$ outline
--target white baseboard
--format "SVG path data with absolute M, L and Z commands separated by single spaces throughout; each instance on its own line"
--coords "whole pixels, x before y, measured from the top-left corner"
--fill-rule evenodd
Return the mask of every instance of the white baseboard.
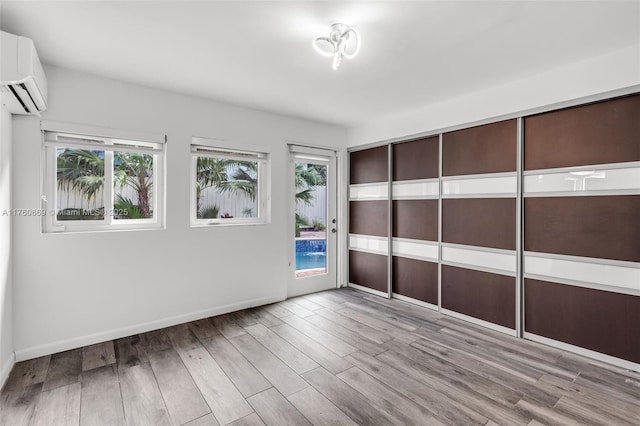
M 3 388 L 16 361 L 16 356 L 14 352 L 12 352 L 2 367 L 0 371 L 0 389 Z
M 68 350 L 90 345 L 107 341 L 176 325 L 209 317 L 220 315 L 245 309 L 277 302 L 284 300 L 284 296 L 272 297 L 255 299 L 217 307 L 148 322 L 84 336 L 67 339 L 36 346 L 20 349 L 15 351 L 15 361 L 18 362 Z

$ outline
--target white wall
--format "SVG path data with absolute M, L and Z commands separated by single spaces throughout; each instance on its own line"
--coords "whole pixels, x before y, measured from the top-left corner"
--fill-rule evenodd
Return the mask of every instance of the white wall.
M 50 105 L 42 119 L 168 135 L 167 154 L 167 193 L 166 230 L 63 234 L 41 234 L 38 218 L 14 218 L 14 340 L 17 358 L 21 360 L 66 349 L 285 298 L 288 274 L 292 273 L 287 260 L 291 232 L 287 222 L 287 140 L 344 149 L 346 145 L 346 131 L 340 128 L 227 105 L 101 78 L 54 67 L 46 67 Z M 193 228 L 189 227 L 190 142 L 193 135 L 267 146 L 272 151 L 272 223 L 261 226 Z M 36 117 L 18 117 L 14 119 L 13 174 L 13 203 L 16 208 L 40 208 L 40 120 Z
M 427 104 L 423 107 L 408 111 L 401 111 L 392 115 L 367 122 L 349 129 L 348 146 L 354 146 L 390 140 L 399 140 L 449 127 L 476 122 L 519 112 L 529 111 L 564 102 L 640 85 L 640 40 L 635 44 L 626 48 L 559 68 L 550 70 L 529 78 L 505 83 L 497 87 L 488 88 L 436 104 Z M 636 92 L 640 87 L 635 87 Z
M 3 214 L 11 208 L 11 114 L 0 104 L 0 385 L 4 383 L 14 362 L 13 329 L 13 316 L 12 307 L 13 301 L 12 284 L 11 221 L 11 216 Z

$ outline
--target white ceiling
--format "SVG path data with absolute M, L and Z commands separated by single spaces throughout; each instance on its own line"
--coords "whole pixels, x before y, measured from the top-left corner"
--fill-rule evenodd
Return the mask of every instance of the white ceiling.
M 122 1 L 20 2 L 0 1 L 1 30 L 32 38 L 44 63 L 126 81 L 235 104 L 345 126 L 353 126 L 477 90 L 526 77 L 556 67 L 640 43 L 640 2 L 582 1 L 527 2 L 521 1 L 257 1 Z M 343 22 L 358 28 L 363 41 L 358 57 L 344 61 L 338 72 L 331 69 L 331 60 L 318 55 L 312 48 L 311 39 L 327 33 L 330 23 Z

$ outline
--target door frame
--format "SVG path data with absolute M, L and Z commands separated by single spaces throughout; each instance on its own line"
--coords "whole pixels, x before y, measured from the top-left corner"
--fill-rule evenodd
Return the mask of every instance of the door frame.
M 287 141 L 287 197 L 288 201 L 287 226 L 288 257 L 287 294 L 288 298 L 344 286 L 346 281 L 345 258 L 344 248 L 346 244 L 346 227 L 344 198 L 346 193 L 343 187 L 344 173 L 342 169 L 344 167 L 343 152 L 335 147 L 326 147 L 313 145 L 292 141 Z M 295 159 L 295 154 L 303 154 L 333 157 L 335 179 L 335 198 L 333 202 L 335 209 L 336 229 L 334 250 L 335 254 L 335 282 L 328 285 L 318 281 L 305 285 L 301 285 L 306 279 L 295 279 L 295 193 L 296 189 L 293 179 Z M 331 221 L 332 217 L 327 217 L 327 233 L 331 232 L 332 225 Z M 326 191 L 328 197 L 330 191 Z

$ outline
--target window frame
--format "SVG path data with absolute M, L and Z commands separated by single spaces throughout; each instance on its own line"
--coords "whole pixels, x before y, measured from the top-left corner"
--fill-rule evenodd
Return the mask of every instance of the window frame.
M 193 137 L 190 147 L 190 223 L 191 227 L 228 226 L 261 225 L 270 223 L 271 202 L 270 185 L 271 154 L 264 146 L 232 143 L 228 141 L 197 137 Z M 256 191 L 257 217 L 244 218 L 244 217 L 201 219 L 197 218 L 196 183 L 197 161 L 198 157 L 204 157 L 257 162 L 257 186 Z
M 155 136 L 141 141 L 140 134 L 130 135 L 109 129 L 104 130 L 81 126 L 50 127 L 42 125 L 42 159 L 43 181 L 41 202 L 42 212 L 42 233 L 98 232 L 132 230 L 164 229 L 164 215 L 165 205 L 164 201 L 165 181 L 165 136 Z M 104 172 L 103 198 L 105 211 L 103 220 L 58 220 L 57 213 L 59 211 L 58 200 L 57 167 L 57 149 L 72 148 L 104 152 L 105 167 Z M 151 193 L 151 206 L 153 218 L 131 219 L 115 219 L 113 214 L 116 191 L 114 187 L 114 152 L 133 152 L 153 156 L 153 183 Z

